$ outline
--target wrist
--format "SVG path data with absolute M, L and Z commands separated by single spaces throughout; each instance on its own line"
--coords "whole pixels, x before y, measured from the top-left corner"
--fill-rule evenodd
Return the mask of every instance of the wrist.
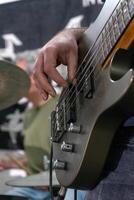
M 73 28 L 67 29 L 65 30 L 69 30 L 73 35 L 76 39 L 78 42 L 79 40 L 84 32 L 85 32 L 87 28 L 85 27 L 81 27 L 79 28 Z

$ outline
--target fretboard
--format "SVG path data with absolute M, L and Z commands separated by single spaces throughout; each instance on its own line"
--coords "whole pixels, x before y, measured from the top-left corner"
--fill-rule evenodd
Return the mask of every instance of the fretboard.
M 123 33 L 133 18 L 134 14 L 134 0 L 121 0 L 115 9 L 111 16 L 108 20 L 103 29 L 95 44 L 94 48 L 97 49 L 95 56 L 97 59 L 98 60 L 94 59 L 95 63 L 102 64 L 109 54 L 119 39 L 123 34 Z

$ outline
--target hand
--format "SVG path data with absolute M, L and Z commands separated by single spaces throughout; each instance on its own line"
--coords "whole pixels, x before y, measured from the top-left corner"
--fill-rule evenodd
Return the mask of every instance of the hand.
M 59 64 L 62 64 L 67 65 L 68 69 L 68 78 L 71 82 L 72 81 L 75 75 L 78 59 L 78 50 L 77 41 L 83 31 L 83 29 L 78 29 L 78 32 L 74 29 L 68 29 L 66 30 L 61 32 L 51 39 L 41 50 L 37 59 L 34 70 L 33 75 L 34 80 L 37 87 L 40 91 L 41 94 L 45 100 L 47 99 L 49 94 L 52 96 L 55 96 L 55 91 L 51 84 L 48 82 L 48 78 L 52 79 L 53 80 L 60 86 L 65 87 L 67 86 L 67 82 L 59 73 L 56 68 Z

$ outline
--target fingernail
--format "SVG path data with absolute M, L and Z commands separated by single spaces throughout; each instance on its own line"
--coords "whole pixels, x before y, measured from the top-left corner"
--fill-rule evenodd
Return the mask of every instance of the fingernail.
M 45 95 L 43 94 L 45 93 L 41 93 L 41 95 L 44 101 L 45 100 L 46 101 L 47 100 L 47 96 Z
M 50 95 L 53 97 L 55 97 L 56 93 L 57 92 L 54 92 L 50 91 Z

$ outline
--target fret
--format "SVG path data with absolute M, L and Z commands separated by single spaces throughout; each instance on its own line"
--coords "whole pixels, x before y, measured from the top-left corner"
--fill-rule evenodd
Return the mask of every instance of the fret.
M 114 15 L 113 14 L 112 19 L 114 23 L 114 24 L 113 28 L 116 41 L 117 41 L 117 40 L 119 37 L 121 33 L 119 28 L 118 19 L 116 15 Z
M 100 37 L 102 38 L 98 40 L 101 41 L 100 44 L 101 42 L 100 46 L 100 50 L 104 60 L 105 58 L 105 52 L 104 47 L 102 33 Z M 99 45 L 98 46 L 99 48 Z
M 122 19 L 123 29 L 126 27 L 124 15 L 124 7 L 122 6 L 124 6 L 122 2 L 121 3 L 120 7 L 121 11 Z
M 101 55 L 100 54 L 100 49 L 101 48 L 97 49 L 97 51 L 95 55 L 93 60 L 92 61 L 92 67 L 97 65 L 98 63 L 98 59 L 99 59 Z
M 119 7 L 116 11 L 117 21 L 119 27 L 120 33 L 122 32 L 125 26 L 123 16 L 122 10 L 120 6 Z
M 115 43 L 116 39 L 115 38 L 114 31 L 112 17 L 108 23 L 109 31 L 109 35 L 111 46 L 112 47 Z
M 114 43 L 113 38 L 113 33 L 111 23 L 111 21 L 109 21 L 108 23 L 107 21 L 106 28 L 107 35 L 106 35 L 108 39 L 107 41 L 108 43 L 107 42 L 108 46 L 108 49 L 111 49 L 113 45 L 113 41 Z
M 104 28 L 99 39 L 102 43 L 101 48 L 101 52 L 103 59 L 105 59 L 109 53 L 116 42 L 118 37 L 119 37 L 121 32 L 120 33 L 119 25 L 117 19 L 117 17 L 111 17 L 111 18 L 107 23 Z
M 125 25 L 127 25 L 129 21 L 131 16 L 130 15 L 128 7 L 128 4 L 126 0 L 124 1 L 122 1 L 121 4 L 123 16 Z
M 134 1 L 132 0 L 127 0 L 128 4 L 129 12 L 131 17 L 132 16 L 133 18 L 134 12 Z
M 112 29 L 111 27 L 112 31 L 112 36 L 113 46 L 115 44 L 116 40 L 115 27 L 114 28 L 115 24 L 115 19 L 112 15 L 110 22 L 111 22 L 111 25 Z
M 107 55 L 109 51 L 109 40 L 108 33 L 109 35 L 108 31 L 107 26 L 105 26 L 104 31 L 105 36 L 104 39 L 105 47 Z
M 108 49 L 106 39 L 106 30 L 104 29 L 102 33 L 102 41 L 103 51 L 105 58 L 108 54 Z
M 99 39 L 100 43 L 97 42 L 98 44 L 97 48 L 100 50 L 98 50 L 100 59 L 98 59 L 102 62 L 103 62 L 111 50 L 113 46 L 113 43 L 115 43 L 115 39 L 113 35 L 114 35 L 113 33 L 111 24 L 109 24 L 111 23 L 107 24 L 103 30 L 103 31 L 100 36 Z M 111 39 L 112 36 L 112 41 Z
M 99 61 L 103 61 L 101 63 L 105 60 L 108 55 L 116 43 L 126 27 L 130 21 L 132 17 L 133 14 L 134 16 L 134 0 L 121 0 L 119 4 L 117 6 L 115 10 L 110 18 L 107 22 L 100 35 L 94 47 L 95 48 L 95 52 L 94 50 L 96 56 Z M 96 60 L 92 63 L 96 62 Z
M 95 56 L 97 59 L 97 60 L 101 58 L 100 57 L 106 58 L 105 57 L 104 48 L 102 36 L 97 42 L 94 47 Z M 96 64 L 96 59 L 95 58 L 92 62 L 92 65 L 95 66 Z
M 99 38 L 95 46 L 95 47 L 97 50 L 97 55 L 96 53 L 97 57 L 99 56 L 100 58 L 101 56 L 100 60 L 101 58 L 101 62 L 99 64 L 103 62 L 105 59 L 107 55 L 106 46 L 105 42 L 105 38 L 104 31 L 99 37 Z
M 105 59 L 106 58 L 106 54 L 105 56 L 101 47 L 100 47 L 98 51 L 99 53 L 98 57 L 97 55 L 97 60 L 96 65 L 99 65 L 97 64 L 101 65 Z

